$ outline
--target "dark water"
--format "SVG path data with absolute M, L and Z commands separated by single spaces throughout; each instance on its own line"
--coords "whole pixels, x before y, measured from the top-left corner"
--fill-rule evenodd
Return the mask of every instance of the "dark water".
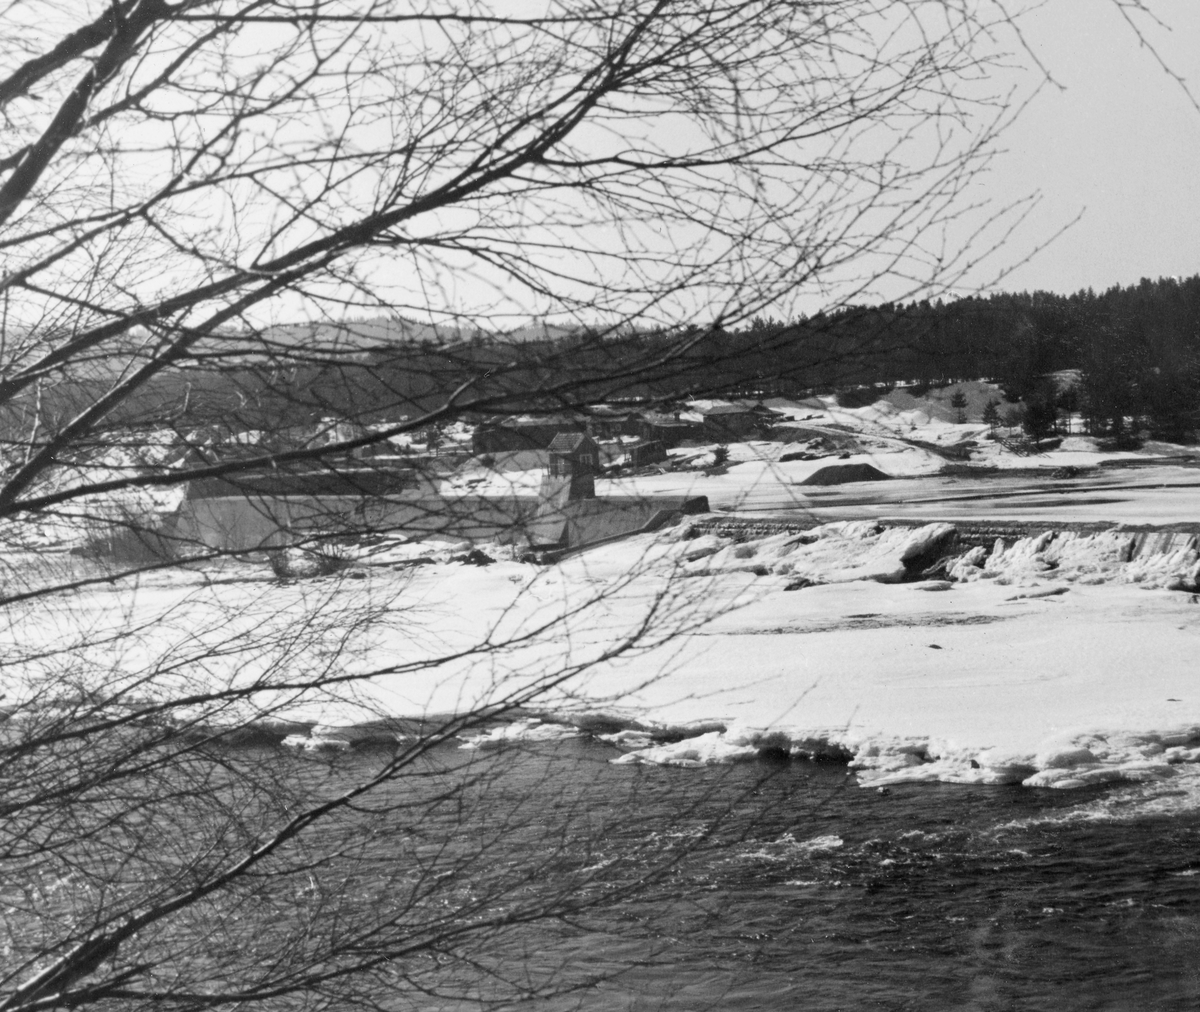
M 588 867 L 591 881 L 633 881 L 665 859 L 670 865 L 625 896 L 569 919 L 538 924 L 490 941 L 502 964 L 528 966 L 577 991 L 507 1004 L 514 1009 L 694 1012 L 701 1009 L 800 1010 L 1169 1010 L 1200 1009 L 1200 819 L 1193 814 L 1093 819 L 1073 818 L 1093 807 L 1100 794 L 922 784 L 894 787 L 886 794 L 860 788 L 844 766 L 786 762 L 689 769 L 611 765 L 612 748 L 584 739 L 484 756 L 447 750 L 438 783 L 488 770 L 468 804 L 456 807 L 456 839 L 492 841 L 476 855 L 485 868 L 546 860 L 546 883 L 562 868 Z M 321 775 L 331 785 L 371 764 L 370 756 L 335 759 Z M 429 999 L 426 1009 L 459 1007 Z

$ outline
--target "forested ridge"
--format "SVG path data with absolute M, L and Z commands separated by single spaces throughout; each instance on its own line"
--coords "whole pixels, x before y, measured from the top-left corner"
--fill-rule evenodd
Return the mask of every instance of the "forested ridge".
M 274 430 L 302 427 L 322 418 L 396 422 L 438 409 L 451 390 L 482 414 L 513 411 L 552 411 L 609 401 L 665 404 L 696 396 L 793 396 L 858 388 L 858 397 L 871 396 L 870 388 L 943 386 L 962 379 L 985 378 L 997 381 L 1011 400 L 1023 402 L 1035 435 L 1052 427 L 1056 413 L 1081 410 L 1092 433 L 1122 437 L 1141 428 L 1161 438 L 1187 440 L 1194 432 L 1200 407 L 1200 275 L 1066 295 L 1037 291 L 844 309 L 788 322 L 759 317 L 742 326 L 693 326 L 671 331 L 562 331 L 534 340 L 480 332 L 471 337 L 380 342 L 378 325 L 370 324 L 370 347 L 353 341 L 362 324 L 325 325 L 320 349 L 297 342 L 285 359 L 223 358 L 201 349 L 187 367 L 146 387 L 108 420 L 117 426 L 156 424 Z M 81 376 L 78 381 L 39 391 L 38 411 L 69 416 L 107 379 Z M 1078 380 L 1068 387 L 1050 374 L 1078 370 Z M 31 394 L 21 410 L 35 410 Z
M 1090 289 L 1066 295 L 1042 291 L 1011 293 L 847 310 L 827 319 L 806 320 L 801 326 L 845 333 L 837 342 L 872 349 L 862 358 L 858 383 L 944 385 L 960 379 L 987 378 L 998 381 L 1010 399 L 1024 401 L 1035 428 L 1048 427 L 1057 411 L 1081 411 L 1091 432 L 1122 436 L 1133 422 L 1162 438 L 1184 439 L 1194 432 L 1200 407 L 1200 275 L 1187 278 L 1142 279 L 1137 285 L 1115 286 L 1098 294 Z M 1048 374 L 1075 369 L 1080 376 L 1074 385 L 1053 381 Z M 751 330 L 779 325 L 757 320 Z

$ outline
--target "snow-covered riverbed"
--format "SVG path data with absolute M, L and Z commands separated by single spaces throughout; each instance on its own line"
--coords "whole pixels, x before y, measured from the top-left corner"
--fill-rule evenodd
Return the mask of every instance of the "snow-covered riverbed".
M 478 545 L 498 560 L 485 567 L 457 561 L 469 546 L 403 545 L 364 556 L 346 575 L 279 583 L 260 562 L 150 573 L 130 582 L 88 584 L 71 593 L 7 608 L 5 705 L 18 708 L 38 684 L 125 684 L 142 695 L 262 684 L 254 704 L 299 727 L 294 744 L 335 747 L 359 740 L 367 722 L 522 701 L 521 722 L 491 732 L 474 746 L 518 736 L 608 733 L 616 761 L 686 765 L 734 761 L 763 753 L 847 756 L 866 785 L 922 780 L 1071 787 L 1115 780 L 1166 782 L 1200 766 L 1200 603 L 1195 532 L 1200 521 L 1200 470 L 1183 447 L 1101 454 L 1093 441 L 1072 436 L 1051 453 L 1019 458 L 986 438 L 986 427 L 958 425 L 895 407 L 839 410 L 828 399 L 792 406 L 797 424 L 825 425 L 849 450 L 798 452 L 795 443 L 731 443 L 726 465 L 597 481 L 597 494 L 705 494 L 716 513 L 685 525 L 589 549 L 548 567 L 517 562 L 514 550 Z M 955 522 L 1023 522 L 1030 537 L 975 548 L 952 537 Z M 820 468 L 868 464 L 894 480 L 826 486 L 808 483 Z M 791 533 L 730 539 L 714 532 L 730 517 L 785 526 Z M 971 468 L 947 468 L 942 448 L 973 443 Z M 240 701 L 203 718 L 229 722 L 249 713 Z M 1156 524 L 1177 532 L 1148 539 L 1124 529 Z M 919 577 L 937 556 L 952 556 L 932 580 Z M 334 669 L 347 680 L 310 688 Z
M 1073 787 L 1112 779 L 1161 780 L 1200 759 L 1200 694 L 1194 668 L 1200 645 L 1200 606 L 1194 593 L 1163 589 L 1173 579 L 1195 578 L 1195 544 L 1145 559 L 1124 560 L 1118 536 L 1029 540 L 955 569 L 957 580 L 902 582 L 905 556 L 945 535 L 945 528 L 891 529 L 851 523 L 739 545 L 674 529 L 592 549 L 547 569 L 509 560 L 482 567 L 444 560 L 417 567 L 369 566 L 361 579 L 330 578 L 281 584 L 261 579 L 211 583 L 203 573 L 166 573 L 133 587 L 91 587 L 54 606 L 29 608 L 12 628 L 24 650 L 61 643 L 69 630 L 89 629 L 88 657 L 101 670 L 143 671 L 165 653 L 173 658 L 158 685 L 243 684 L 252 677 L 290 685 L 268 694 L 276 717 L 319 723 L 326 741 L 347 737 L 346 727 L 381 718 L 447 712 L 493 703 L 537 685 L 531 705 L 547 716 L 609 731 L 625 726 L 622 760 L 687 764 L 738 760 L 769 750 L 851 756 L 864 783 L 931 780 Z M 333 620 L 312 647 L 253 661 L 256 646 L 318 614 Z M 293 674 L 321 661 L 337 643 L 348 671 L 365 677 L 335 689 L 307 690 Z M 376 609 L 368 624 L 340 640 L 364 608 Z M 526 723 L 516 733 L 561 733 Z M 9 699 L 21 696 L 10 667 Z

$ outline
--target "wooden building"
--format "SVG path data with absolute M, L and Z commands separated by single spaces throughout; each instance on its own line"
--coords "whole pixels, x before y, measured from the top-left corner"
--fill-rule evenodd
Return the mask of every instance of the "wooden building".
M 599 446 L 587 433 L 565 432 L 556 435 L 551 442 L 549 448 L 550 457 L 548 470 L 542 484 L 541 497 L 545 502 L 558 504 L 595 497 L 595 476 L 599 471 Z
M 587 426 L 587 420 L 584 416 L 563 415 L 525 415 L 493 417 L 487 419 L 477 427 L 472 437 L 472 451 L 475 456 L 514 451 L 547 449 L 558 433 L 571 432 L 583 433 Z

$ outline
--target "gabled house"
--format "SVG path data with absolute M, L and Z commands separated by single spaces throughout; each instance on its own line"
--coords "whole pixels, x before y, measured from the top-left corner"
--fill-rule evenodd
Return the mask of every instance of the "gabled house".
M 743 439 L 757 434 L 761 421 L 761 415 L 753 406 L 745 403 L 713 399 L 698 399 L 688 403 L 682 417 L 696 420 L 702 428 L 706 439 L 719 442 Z
M 678 447 L 685 439 L 704 440 L 705 432 L 701 419 L 685 419 L 680 412 L 649 412 L 643 412 L 637 434 L 646 441 L 660 443 L 666 448 Z
M 472 451 L 475 456 L 512 451 L 547 449 L 556 435 L 562 432 L 584 432 L 587 425 L 586 417 L 563 414 L 559 415 L 519 415 L 490 417 L 477 427 L 472 437 Z

